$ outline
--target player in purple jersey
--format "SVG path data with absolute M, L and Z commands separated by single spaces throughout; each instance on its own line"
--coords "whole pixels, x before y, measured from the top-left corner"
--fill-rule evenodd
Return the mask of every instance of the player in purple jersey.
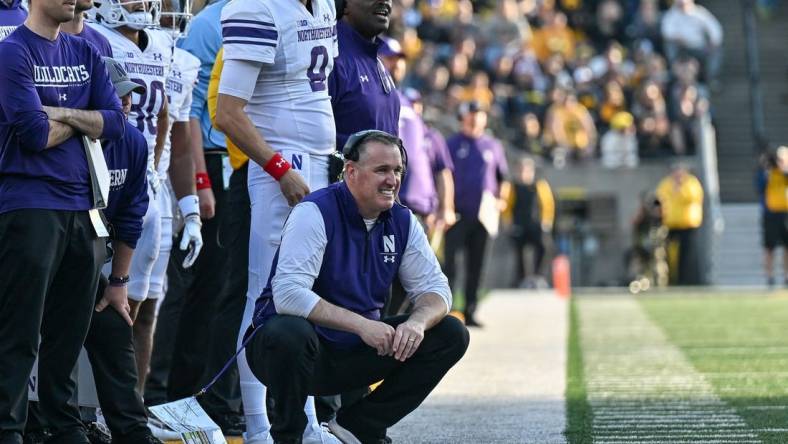
M 16 29 L 0 46 L 0 140 L 4 148 L 0 166 L 0 233 L 0 292 L 0 444 L 21 444 L 26 420 L 28 380 L 37 354 L 39 359 L 37 388 L 41 407 L 54 434 L 53 442 L 84 444 L 88 442 L 77 409 L 69 403 L 75 389 L 70 376 L 88 329 L 98 283 L 99 270 L 106 252 L 103 236 L 106 230 L 95 209 L 98 186 L 91 182 L 91 168 L 81 136 L 117 141 L 125 132 L 121 105 L 98 53 L 85 41 L 60 32 L 60 24 L 74 19 L 74 3 L 57 0 L 35 0 L 25 24 Z

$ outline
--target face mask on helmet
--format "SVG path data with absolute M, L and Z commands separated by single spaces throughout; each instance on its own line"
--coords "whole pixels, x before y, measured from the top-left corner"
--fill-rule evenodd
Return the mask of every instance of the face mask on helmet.
M 89 16 L 94 16 L 96 21 L 112 28 L 124 26 L 134 29 L 140 30 L 144 28 L 158 27 L 161 7 L 161 0 L 132 0 L 128 1 L 110 0 L 96 0 Z
M 160 21 L 161 29 L 170 32 L 174 39 L 182 38 L 186 37 L 191 18 L 193 17 L 191 13 L 191 0 L 181 0 L 184 7 L 180 7 L 178 0 L 166 0 L 170 2 L 168 8 L 164 8 L 160 15 Z

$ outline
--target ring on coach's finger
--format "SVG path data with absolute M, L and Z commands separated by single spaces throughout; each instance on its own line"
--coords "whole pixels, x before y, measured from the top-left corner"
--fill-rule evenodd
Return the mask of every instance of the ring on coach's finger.
M 415 340 L 415 338 L 410 338 L 409 337 L 408 342 L 414 342 Z

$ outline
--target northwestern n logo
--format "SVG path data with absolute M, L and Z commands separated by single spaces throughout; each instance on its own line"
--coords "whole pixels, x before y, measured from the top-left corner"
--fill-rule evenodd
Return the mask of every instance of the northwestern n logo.
M 395 239 L 394 235 L 387 235 L 382 238 L 384 239 L 383 240 L 384 254 L 394 254 L 396 253 L 395 244 Z

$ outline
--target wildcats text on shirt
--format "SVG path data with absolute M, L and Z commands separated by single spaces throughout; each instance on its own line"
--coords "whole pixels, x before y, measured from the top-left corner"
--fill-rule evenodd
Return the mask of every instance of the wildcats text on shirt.
M 34 65 L 34 79 L 36 86 L 72 86 L 85 84 L 90 79 L 90 75 L 85 65 L 71 66 L 42 66 Z

